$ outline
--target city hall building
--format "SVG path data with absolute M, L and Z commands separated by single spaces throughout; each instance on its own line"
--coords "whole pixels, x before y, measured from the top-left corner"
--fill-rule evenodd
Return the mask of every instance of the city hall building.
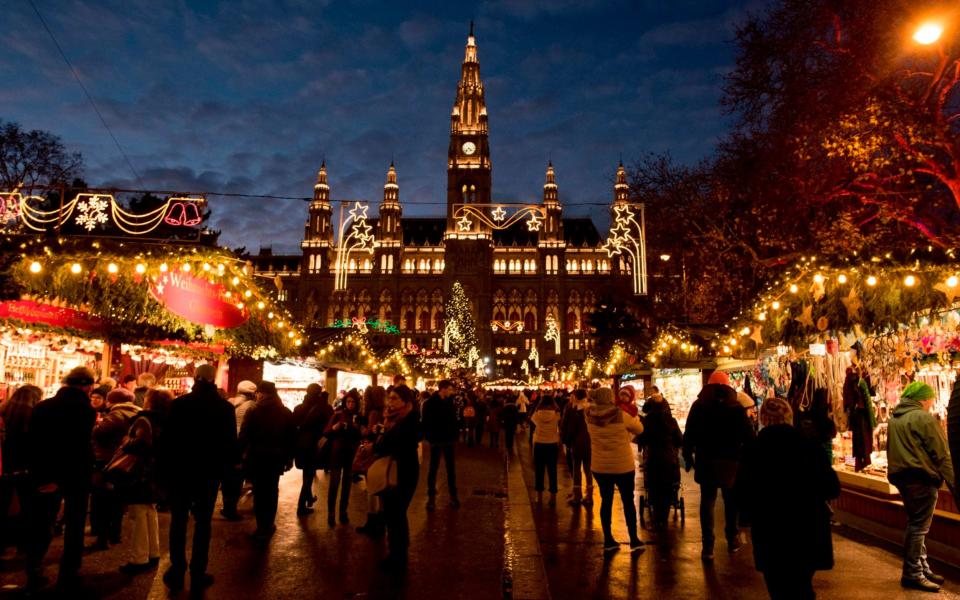
M 515 373 L 525 359 L 532 368 L 531 350 L 541 365 L 579 360 L 593 347 L 588 316 L 602 297 L 617 301 L 646 290 L 642 206 L 629 204 L 624 168 L 619 166 L 610 201 L 616 225 L 623 210 L 639 222 L 634 252 L 608 253 L 609 243 L 589 218 L 564 218 L 553 167 L 548 163 L 541 196 L 533 192 L 523 205 L 492 202 L 492 153 L 488 137 L 488 117 L 474 34 L 470 31 L 451 115 L 447 170 L 447 214 L 433 218 L 405 217 L 401 180 L 393 164 L 389 166 L 376 219 L 371 203 L 341 203 L 331 199 L 335 193 L 336 174 L 321 166 L 307 216 L 301 256 L 278 256 L 265 249 L 252 258 L 259 274 L 281 281 L 281 295 L 293 314 L 309 327 L 318 328 L 364 323 L 377 345 L 396 345 L 412 351 L 443 347 L 446 300 L 455 281 L 462 285 L 470 302 L 477 331 L 480 355 L 499 365 L 501 373 Z

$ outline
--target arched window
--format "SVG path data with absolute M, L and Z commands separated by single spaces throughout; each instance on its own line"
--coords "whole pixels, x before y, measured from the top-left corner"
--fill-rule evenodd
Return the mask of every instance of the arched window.
M 574 332 L 579 330 L 579 320 L 577 314 L 574 310 L 570 310 L 567 314 L 567 332 Z
M 536 331 L 536 317 L 534 312 L 528 311 L 525 316 L 524 321 L 524 332 L 531 332 Z
M 430 326 L 430 315 L 428 311 L 424 309 L 425 310 L 421 310 L 419 319 L 418 324 L 418 330 L 423 331 L 429 330 Z
M 413 331 L 415 328 L 415 315 L 413 310 L 409 310 L 405 313 L 404 320 L 404 331 Z

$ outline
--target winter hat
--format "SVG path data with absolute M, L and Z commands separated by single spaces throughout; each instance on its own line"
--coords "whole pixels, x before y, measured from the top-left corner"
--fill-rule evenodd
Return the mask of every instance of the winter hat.
M 728 373 L 718 370 L 713 372 L 710 376 L 708 380 L 708 384 L 718 384 L 727 386 L 732 388 Z
M 270 381 L 261 381 L 257 387 L 256 391 L 270 397 L 277 396 L 277 391 L 275 383 Z
M 216 378 L 217 370 L 215 366 L 211 364 L 202 364 L 198 366 L 197 365 L 194 376 L 196 380 L 203 380 L 209 382 L 213 382 Z
M 133 393 L 125 388 L 119 387 L 112 390 L 107 394 L 106 399 L 107 404 L 113 405 L 114 404 L 133 402 L 135 398 Z
M 766 400 L 761 404 L 760 411 L 760 420 L 763 427 L 780 424 L 787 424 L 792 425 L 793 419 L 792 408 L 787 400 L 775 397 Z
M 624 394 L 624 393 L 628 394 L 629 398 L 629 402 L 633 403 L 636 399 L 636 392 L 632 386 L 624 386 L 619 389 L 618 394 L 618 399 L 620 394 Z
M 742 391 L 737 393 L 737 399 L 741 406 L 748 409 L 756 407 L 756 403 L 749 395 Z
M 608 387 L 601 387 L 590 391 L 588 393 L 589 398 L 597 405 L 610 405 L 614 404 L 614 395 L 612 389 Z
M 917 381 L 914 381 L 907 386 L 903 391 L 901 395 L 901 399 L 906 399 L 910 400 L 923 401 L 928 400 L 936 396 L 935 392 L 931 386 L 925 383 Z
M 253 382 L 248 380 L 244 380 L 239 383 L 237 387 L 237 394 L 246 394 L 253 395 L 257 390 L 257 385 Z

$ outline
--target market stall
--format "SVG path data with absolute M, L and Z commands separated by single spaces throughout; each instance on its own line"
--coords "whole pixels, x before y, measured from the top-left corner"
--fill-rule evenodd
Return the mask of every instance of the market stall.
M 322 385 L 326 382 L 326 372 L 312 359 L 288 359 L 281 361 L 263 361 L 262 379 L 276 383 L 278 393 L 284 405 L 292 410 L 303 401 L 308 386 L 315 383 Z

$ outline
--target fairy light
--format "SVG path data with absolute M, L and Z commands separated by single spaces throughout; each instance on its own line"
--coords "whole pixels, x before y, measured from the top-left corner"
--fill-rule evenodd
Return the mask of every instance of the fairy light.
M 781 307 L 781 303 L 778 301 L 774 301 L 773 303 L 772 301 L 771 307 L 775 310 L 779 310 Z
M 840 284 L 844 284 L 847 283 L 848 279 L 846 275 L 841 273 L 837 278 L 837 280 Z
M 112 263 L 109 263 L 107 268 L 108 272 L 112 274 L 116 274 L 118 271 L 118 266 L 114 263 L 110 262 Z
M 795 284 L 791 284 L 789 288 L 790 293 L 794 294 L 798 293 L 799 287 Z
M 185 272 L 190 272 L 191 268 L 191 265 L 188 263 L 184 263 L 182 266 L 182 270 Z
M 262 310 L 263 309 L 265 308 L 265 303 L 261 301 L 257 303 L 257 308 Z
M 957 276 L 951 276 L 947 278 L 946 283 L 947 287 L 951 288 L 955 288 L 958 284 L 958 280 Z
M 162 272 L 167 272 L 168 270 L 168 265 L 165 263 L 161 263 L 160 267 L 159 265 L 159 270 Z
M 136 273 L 140 274 L 144 274 L 146 271 L 146 265 L 142 263 L 138 263 L 135 268 Z
M 78 263 L 73 263 L 71 267 L 71 271 L 73 274 L 77 274 L 81 273 L 82 269 L 82 266 Z
M 39 262 L 35 261 L 33 261 L 30 266 L 29 268 L 30 272 L 36 274 L 36 273 L 40 273 L 42 270 L 42 266 Z
M 876 277 L 872 275 L 868 277 L 866 281 L 867 285 L 872 287 L 876 285 L 878 281 Z
M 814 282 L 818 284 L 822 284 L 823 283 L 825 279 L 823 275 L 819 273 L 818 273 L 814 275 Z
M 904 279 L 904 285 L 907 287 L 912 287 L 916 284 L 916 280 L 915 276 L 911 275 L 907 275 Z

